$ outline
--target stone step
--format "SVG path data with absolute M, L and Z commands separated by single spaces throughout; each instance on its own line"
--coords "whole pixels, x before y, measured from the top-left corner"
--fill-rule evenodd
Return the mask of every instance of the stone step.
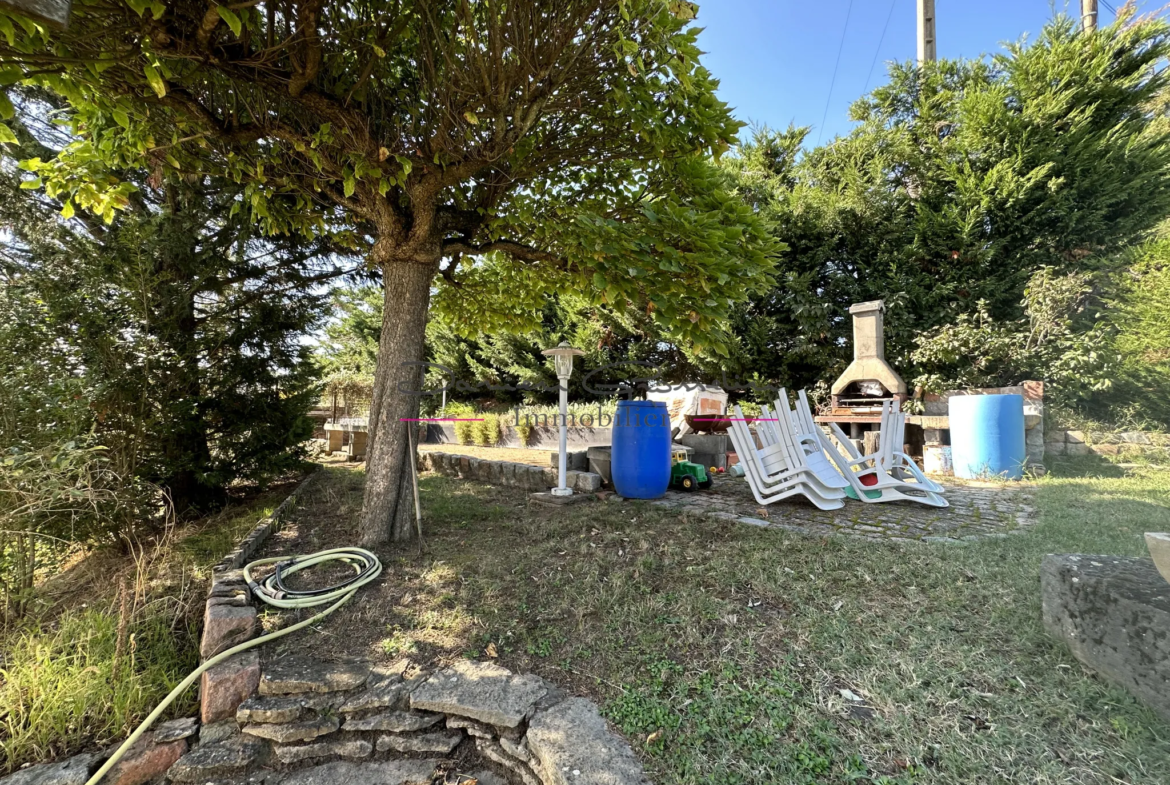
M 271 740 L 278 743 L 286 743 L 302 741 L 310 741 L 318 737 L 335 732 L 340 726 L 340 719 L 334 715 L 324 715 L 289 723 L 264 723 L 247 725 L 242 729 L 245 734 Z
M 400 733 L 416 731 L 430 727 L 444 719 L 442 714 L 407 711 L 391 711 L 360 718 L 350 717 L 346 719 L 343 730 L 348 731 L 388 731 Z
M 234 735 L 217 742 L 200 744 L 173 764 L 167 772 L 167 776 L 173 781 L 202 783 L 207 781 L 242 777 L 251 766 L 263 763 L 268 749 L 267 744 L 259 739 L 242 735 Z
M 492 663 L 461 660 L 450 667 L 437 672 L 415 689 L 410 698 L 411 708 L 469 717 L 491 725 L 513 728 L 518 726 L 548 691 L 543 681 L 535 675 L 520 676 Z
M 236 713 L 236 721 L 242 725 L 250 723 L 287 723 L 299 719 L 304 713 L 306 708 L 304 699 L 294 696 L 253 696 L 239 706 Z
M 324 662 L 302 657 L 284 657 L 265 664 L 258 691 L 263 695 L 281 695 L 305 693 L 324 693 L 357 689 L 365 685 L 371 673 L 371 665 L 365 662 Z
M 445 730 L 436 732 L 408 735 L 384 735 L 378 738 L 375 748 L 380 752 L 390 751 L 416 753 L 432 753 L 449 754 L 465 737 L 462 731 L 455 731 Z

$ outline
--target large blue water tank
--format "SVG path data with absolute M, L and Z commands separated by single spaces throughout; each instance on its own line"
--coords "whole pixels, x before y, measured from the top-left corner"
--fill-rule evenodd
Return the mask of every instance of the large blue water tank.
M 957 477 L 971 479 L 992 476 L 1021 479 L 1026 459 L 1023 395 L 1014 394 L 952 396 L 949 400 L 949 419 L 954 472 Z
M 671 469 L 671 425 L 665 402 L 647 401 L 619 401 L 614 422 L 612 442 L 611 473 L 614 487 L 621 496 L 638 499 L 654 499 L 664 495 L 669 485 Z

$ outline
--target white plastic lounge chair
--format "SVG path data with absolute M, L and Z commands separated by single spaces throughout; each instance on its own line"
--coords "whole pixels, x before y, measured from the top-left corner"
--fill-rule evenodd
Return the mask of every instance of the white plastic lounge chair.
M 911 501 L 935 507 L 949 507 L 948 503 L 939 491 L 933 490 L 938 485 L 929 481 L 929 485 L 908 481 L 892 476 L 880 459 L 882 452 L 880 443 L 878 453 L 871 455 L 861 455 L 837 425 L 833 422 L 829 427 L 846 454 L 841 452 L 819 428 L 817 434 L 825 452 L 850 484 L 854 494 L 861 502 L 872 503 L 902 500 Z M 884 431 L 882 441 L 888 444 L 892 443 L 897 422 L 891 423 L 889 417 L 893 409 L 891 405 L 883 405 L 882 426 L 891 430 Z
M 733 407 L 735 416 L 729 429 L 729 434 L 745 471 L 745 477 L 756 501 L 762 505 L 766 505 L 801 494 L 821 510 L 840 509 L 844 504 L 845 493 L 841 489 L 824 487 L 806 466 L 798 463 L 794 467 L 790 450 L 786 445 L 777 443 L 759 449 L 745 423 L 739 407 Z
M 921 486 L 925 490 L 940 494 L 945 492 L 944 486 L 927 478 L 914 461 L 902 451 L 904 440 L 906 415 L 900 411 L 900 406 L 897 401 L 892 401 L 889 405 L 879 438 L 878 459 L 881 464 L 893 478 Z
M 785 440 L 795 454 L 794 458 L 799 464 L 808 468 L 819 483 L 826 488 L 844 490 L 850 487 L 849 483 L 827 459 L 815 434 L 804 425 L 800 411 L 794 411 L 789 408 L 786 390 L 781 389 L 779 398 L 775 401 L 776 411 L 775 418 L 764 422 L 763 429 L 770 431 L 773 438 Z

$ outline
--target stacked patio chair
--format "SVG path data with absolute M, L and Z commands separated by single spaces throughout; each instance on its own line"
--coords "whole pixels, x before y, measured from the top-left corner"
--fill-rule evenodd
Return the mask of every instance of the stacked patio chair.
M 745 476 L 757 502 L 764 506 L 792 496 L 803 496 L 820 509 L 829 510 L 843 508 L 846 494 L 839 474 L 826 483 L 809 464 L 806 452 L 795 437 L 791 427 L 791 418 L 780 412 L 776 417 L 778 428 L 768 428 L 769 423 L 762 422 L 760 427 L 762 447 L 758 447 L 755 439 L 747 426 L 740 408 L 733 406 L 734 415 L 728 431 L 736 452 L 744 466 Z
M 883 403 L 880 424 L 878 449 L 873 455 L 862 455 L 834 422 L 829 426 L 836 440 L 837 446 L 815 425 L 804 392 L 800 391 L 798 405 L 799 419 L 816 434 L 824 452 L 851 486 L 849 497 L 870 503 L 904 500 L 936 507 L 948 507 L 949 503 L 943 498 L 944 487 L 927 478 L 912 460 L 899 450 L 904 440 L 905 417 L 896 401 Z

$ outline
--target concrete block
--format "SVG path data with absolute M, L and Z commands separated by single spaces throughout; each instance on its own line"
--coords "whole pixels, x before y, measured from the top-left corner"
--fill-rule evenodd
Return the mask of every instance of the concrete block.
M 1060 456 L 1065 454 L 1067 445 L 1063 442 L 1046 442 L 1044 446 L 1046 456 Z
M 1144 445 L 1151 445 L 1152 441 L 1149 434 L 1139 431 L 1137 432 L 1123 432 L 1118 435 L 1120 441 L 1127 444 Z
M 1086 442 L 1087 436 L 1085 432 L 1077 430 L 1070 430 L 1065 432 L 1066 436 L 1066 442 L 1072 444 L 1083 444 Z
M 600 475 L 592 472 L 578 472 L 574 482 L 571 486 L 575 491 L 583 493 L 590 493 L 598 491 L 601 487 L 602 479 Z
M 1041 566 L 1043 623 L 1050 634 L 1066 643 L 1078 660 L 1128 691 L 1170 722 L 1170 585 L 1159 573 L 1150 559 L 1061 554 L 1045 556 Z
M 1066 454 L 1072 456 L 1081 456 L 1090 454 L 1092 452 L 1089 445 L 1082 443 L 1070 442 L 1065 445 L 1066 449 Z

